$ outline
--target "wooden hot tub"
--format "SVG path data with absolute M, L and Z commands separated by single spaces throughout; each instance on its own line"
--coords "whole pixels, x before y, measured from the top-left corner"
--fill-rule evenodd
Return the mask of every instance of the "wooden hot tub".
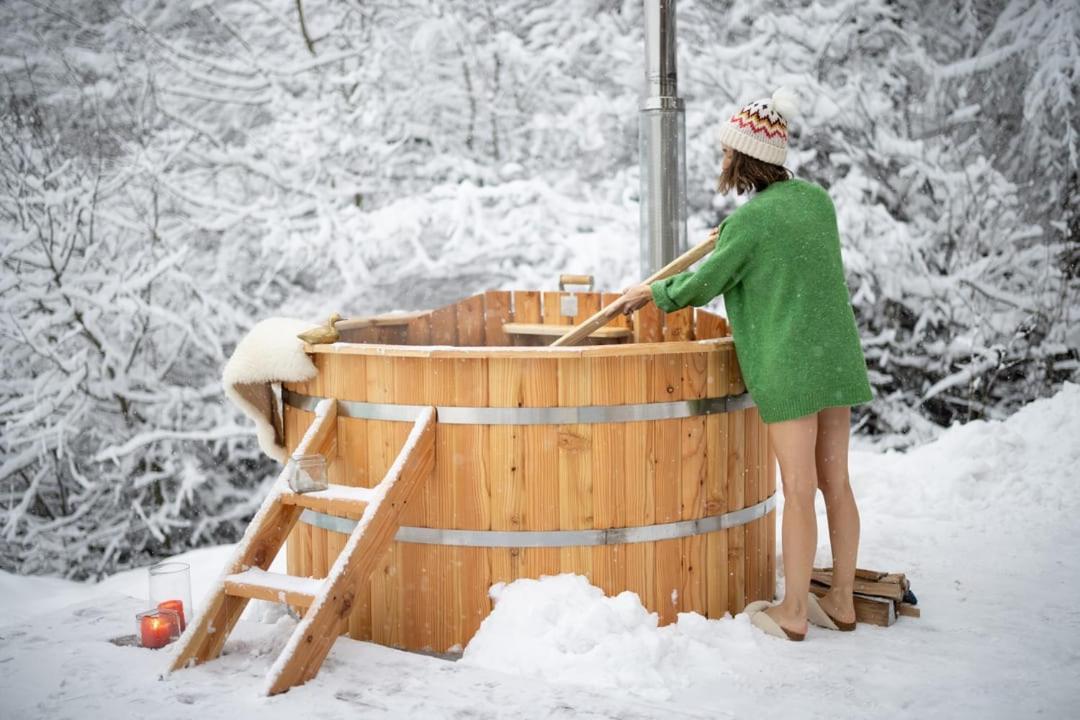
M 665 316 L 651 304 L 630 318 L 621 317 L 585 346 L 544 347 L 569 326 L 586 318 L 618 294 L 587 292 L 489 291 L 439 309 L 392 318 L 346 322 L 341 343 L 310 348 L 319 376 L 283 387 L 286 440 L 291 452 L 313 419 L 312 409 L 319 398 L 338 398 L 337 447 L 329 469 L 331 483 L 369 487 L 381 480 L 408 435 L 419 406 L 437 406 L 436 470 L 406 508 L 403 525 L 349 614 L 350 636 L 408 649 L 444 652 L 463 648 L 492 608 L 487 589 L 496 582 L 568 572 L 582 574 L 610 596 L 629 589 L 666 624 L 690 610 L 715 619 L 758 599 L 773 599 L 775 588 L 775 465 L 766 430 L 744 387 L 725 319 L 694 307 Z M 308 510 L 288 538 L 288 573 L 323 578 L 344 544 L 352 522 Z

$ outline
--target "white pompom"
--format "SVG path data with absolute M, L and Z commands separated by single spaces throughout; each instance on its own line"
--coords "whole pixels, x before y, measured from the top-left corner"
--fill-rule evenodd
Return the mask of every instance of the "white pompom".
M 798 96 L 790 89 L 786 87 L 780 87 L 772 94 L 772 108 L 781 115 L 784 119 L 789 121 L 798 115 L 799 107 Z

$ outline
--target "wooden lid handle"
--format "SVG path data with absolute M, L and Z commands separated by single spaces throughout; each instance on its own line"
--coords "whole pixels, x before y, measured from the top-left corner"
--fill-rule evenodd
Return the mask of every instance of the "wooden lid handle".
M 569 346 L 576 345 L 593 331 L 605 325 L 617 316 L 621 312 L 620 297 L 572 329 L 552 343 L 552 346 Z M 672 261 L 644 281 L 647 284 L 666 278 L 686 269 L 703 257 L 709 254 L 715 246 L 715 238 L 711 237 Z
M 560 274 L 558 284 L 560 292 L 564 290 L 566 285 L 587 285 L 589 290 L 592 290 L 594 283 L 593 275 L 579 274 Z

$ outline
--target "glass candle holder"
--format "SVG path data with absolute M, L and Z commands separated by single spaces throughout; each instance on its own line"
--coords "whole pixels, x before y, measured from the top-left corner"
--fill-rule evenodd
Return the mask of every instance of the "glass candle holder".
M 295 455 L 290 458 L 287 469 L 287 478 L 289 486 L 295 493 L 305 493 L 326 490 L 328 486 L 328 482 L 325 458 L 320 454 L 312 455 Z
M 149 567 L 149 596 L 151 610 L 171 611 L 177 614 L 177 627 L 182 632 L 193 616 L 193 607 L 191 599 L 190 568 L 186 562 L 166 561 Z
M 180 623 L 180 617 L 176 611 L 172 610 L 153 609 L 136 614 L 136 636 L 140 646 L 153 649 L 161 648 L 179 638 L 181 634 Z

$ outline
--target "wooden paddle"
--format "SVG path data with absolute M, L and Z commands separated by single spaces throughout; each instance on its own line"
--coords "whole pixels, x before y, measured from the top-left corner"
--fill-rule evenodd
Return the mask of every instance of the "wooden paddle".
M 587 337 L 598 328 L 604 326 L 613 319 L 621 312 L 618 298 L 611 303 L 553 342 L 551 346 L 570 346 L 575 345 Z M 708 255 L 715 246 L 716 237 L 711 235 L 709 239 L 699 244 L 669 263 L 645 280 L 643 284 L 648 284 L 665 278 L 682 271 L 688 268 L 704 256 Z

